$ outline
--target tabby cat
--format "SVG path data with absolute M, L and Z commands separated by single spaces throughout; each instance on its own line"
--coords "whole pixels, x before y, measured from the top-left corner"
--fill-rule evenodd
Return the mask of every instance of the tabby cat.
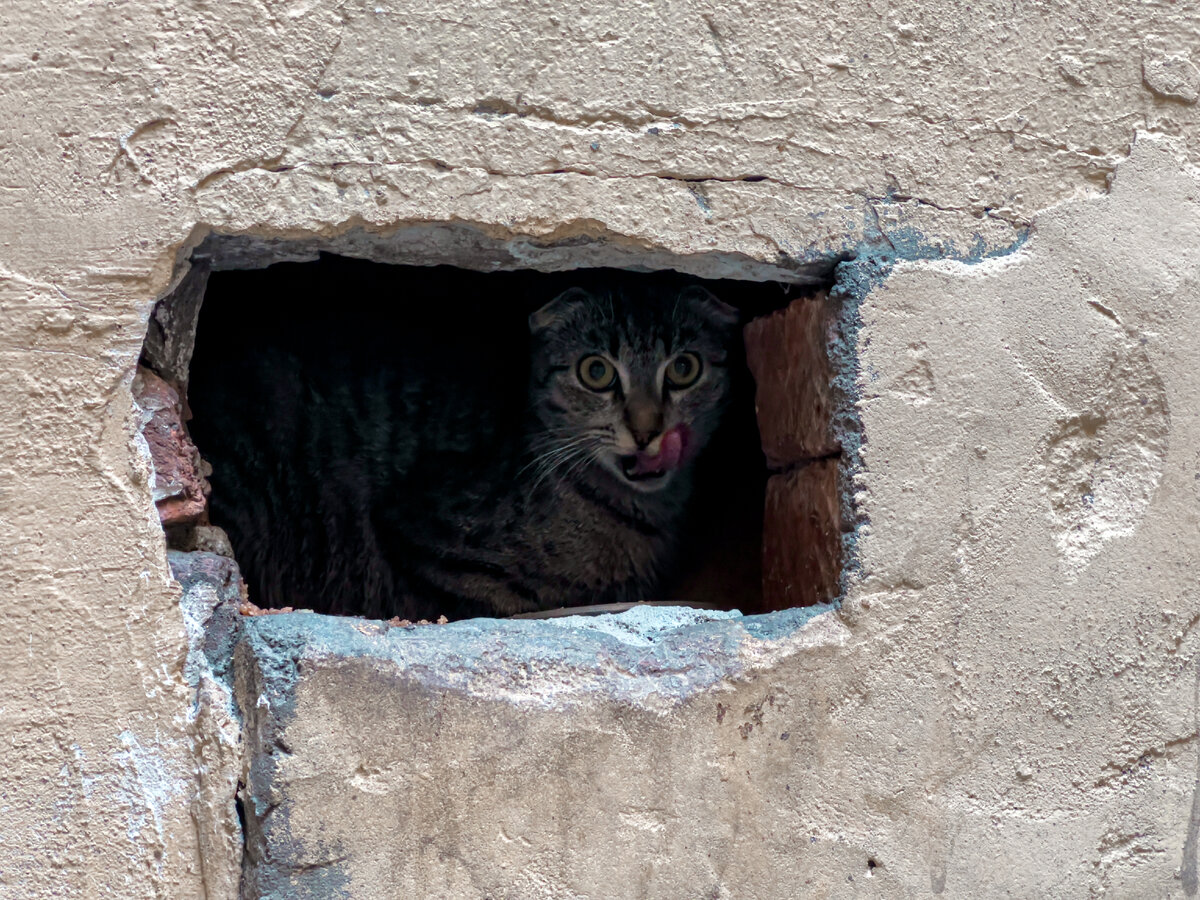
M 669 571 L 689 494 L 693 461 L 715 430 L 730 392 L 727 352 L 739 322 L 736 311 L 699 286 L 570 288 L 531 315 L 521 349 L 529 363 L 515 368 L 498 363 L 514 342 L 485 328 L 453 336 L 415 324 L 393 333 L 366 334 L 331 344 L 328 335 L 247 342 L 241 351 L 193 368 L 191 398 L 197 444 L 213 468 L 212 518 L 228 532 L 255 603 L 375 617 L 500 616 L 555 607 L 652 599 Z

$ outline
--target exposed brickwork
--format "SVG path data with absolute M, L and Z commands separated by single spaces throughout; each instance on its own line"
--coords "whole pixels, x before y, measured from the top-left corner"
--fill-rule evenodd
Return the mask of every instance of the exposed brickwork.
M 767 609 L 779 609 L 828 602 L 837 596 L 839 584 L 841 539 L 838 493 L 838 459 L 816 460 L 789 473 L 774 475 L 768 482 L 764 517 L 763 578 L 764 604 Z
M 827 294 L 795 300 L 785 309 L 752 321 L 744 331 L 748 362 L 756 382 L 756 404 L 763 449 L 771 468 L 781 469 L 805 459 L 826 456 L 839 449 L 830 431 L 831 395 L 831 371 L 826 349 L 827 343 L 826 330 L 830 318 Z
M 763 527 L 763 596 L 765 609 L 780 609 L 826 602 L 837 596 L 841 561 L 837 444 L 831 433 L 832 374 L 827 351 L 827 329 L 832 316 L 827 294 L 796 300 L 785 309 L 753 321 L 744 329 L 748 362 L 756 381 L 756 408 L 763 449 L 769 468 L 784 473 L 773 475 L 768 482 Z
M 182 405 L 177 391 L 147 368 L 139 367 L 133 386 L 134 397 L 142 411 L 142 433 L 149 447 L 155 471 L 153 495 L 163 527 L 169 527 L 198 522 L 205 514 L 209 486 L 205 478 L 205 465 L 182 424 Z

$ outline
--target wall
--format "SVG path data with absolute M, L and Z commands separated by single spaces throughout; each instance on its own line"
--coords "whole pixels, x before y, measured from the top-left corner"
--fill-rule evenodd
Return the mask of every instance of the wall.
M 484 679 L 438 693 L 396 668 L 397 648 L 364 650 L 343 668 L 332 657 L 280 690 L 295 700 L 283 725 L 310 736 L 313 772 L 335 772 L 339 738 L 366 713 L 338 691 L 390 683 L 381 700 L 415 769 L 461 762 L 453 779 L 365 769 L 362 796 L 391 845 L 323 867 L 359 897 L 420 874 L 431 896 L 664 896 L 701 888 L 713 896 L 992 894 L 1159 896 L 1196 894 L 1200 815 L 1196 812 L 1197 432 L 1197 101 L 1200 73 L 1186 56 L 1200 21 L 1192 4 L 892 6 L 641 4 L 613 8 L 294 2 L 52 4 L 27 0 L 3 9 L 0 184 L 0 738 L 9 749 L 0 804 L 0 887 L 11 896 L 228 896 L 233 875 L 206 792 L 229 775 L 212 704 L 198 707 L 178 589 L 169 577 L 129 388 L 151 304 L 184 271 L 176 263 L 201 241 L 219 265 L 266 260 L 328 247 L 385 259 L 558 267 L 603 263 L 673 266 L 703 275 L 809 278 L 856 254 L 841 280 L 863 323 L 856 354 L 864 438 L 855 578 L 841 610 L 790 628 L 711 624 L 734 643 L 713 681 L 631 698 L 559 667 L 527 668 L 519 692 Z M 285 828 L 301 866 L 332 860 L 300 814 Z M 242 641 L 245 679 L 259 667 L 274 618 Z M 376 796 L 412 795 L 404 817 Z M 323 712 L 343 730 L 304 732 Z M 252 233 L 257 242 L 214 240 L 214 233 Z

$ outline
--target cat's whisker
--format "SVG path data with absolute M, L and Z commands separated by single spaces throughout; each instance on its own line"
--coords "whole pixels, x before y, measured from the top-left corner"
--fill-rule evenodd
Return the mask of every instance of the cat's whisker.
M 530 489 L 531 493 L 545 480 L 557 470 L 567 467 L 559 476 L 560 480 L 567 478 L 580 467 L 595 460 L 605 444 L 601 441 L 594 438 L 586 442 L 580 441 L 571 446 L 569 453 L 564 453 L 557 457 L 540 471 L 539 476 Z
M 546 439 L 536 442 L 540 446 L 547 446 L 546 452 L 553 452 L 559 449 L 563 449 L 588 439 L 589 435 L 576 433 L 569 440 L 555 440 L 550 436 L 546 436 Z
M 568 469 L 562 474 L 561 479 L 566 480 L 578 469 L 582 466 L 594 462 L 598 458 L 599 448 L 594 448 L 589 452 L 585 453 Z
M 574 453 L 565 457 L 561 457 L 553 463 L 548 465 L 541 469 L 537 477 L 529 489 L 530 494 L 534 493 L 540 484 L 548 478 L 555 470 L 559 468 L 567 462 L 574 458 Z M 586 448 L 578 448 L 576 452 L 580 454 L 584 453 Z
M 582 436 L 589 436 L 610 431 L 612 426 L 606 425 L 599 425 L 588 428 L 581 429 L 580 425 L 570 424 L 567 424 L 555 427 L 545 427 L 537 439 L 542 439 L 548 436 L 571 434 Z
M 541 455 L 530 463 L 528 467 L 533 467 L 540 471 L 552 470 L 566 460 L 586 449 L 586 439 L 580 438 L 566 445 L 557 447 Z
M 531 468 L 541 468 L 556 459 L 564 455 L 569 455 L 572 450 L 581 446 L 590 439 L 590 435 L 582 435 L 572 441 L 556 445 L 545 452 L 538 455 L 518 471 L 518 476 Z
M 611 428 L 604 428 L 580 432 L 576 428 L 564 427 L 555 431 L 549 431 L 535 439 L 530 449 L 537 454 L 531 465 L 543 458 L 556 452 L 587 441 L 593 441 L 607 437 L 611 437 Z M 559 434 L 572 436 L 572 440 L 560 441 L 555 439 Z

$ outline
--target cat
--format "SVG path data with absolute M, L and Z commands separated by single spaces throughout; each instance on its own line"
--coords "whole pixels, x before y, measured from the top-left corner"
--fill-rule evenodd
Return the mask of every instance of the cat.
M 206 360 L 198 350 L 189 391 L 196 442 L 212 469 L 211 519 L 227 531 L 255 604 L 381 618 L 503 616 L 558 607 L 655 599 L 675 555 L 695 460 L 716 429 L 729 397 L 728 353 L 740 324 L 737 311 L 701 286 L 630 283 L 570 288 L 529 316 L 524 341 L 486 326 L 448 335 L 446 327 L 360 330 L 349 340 L 332 339 L 320 329 L 271 329 Z M 518 367 L 510 363 L 515 347 L 526 357 Z

